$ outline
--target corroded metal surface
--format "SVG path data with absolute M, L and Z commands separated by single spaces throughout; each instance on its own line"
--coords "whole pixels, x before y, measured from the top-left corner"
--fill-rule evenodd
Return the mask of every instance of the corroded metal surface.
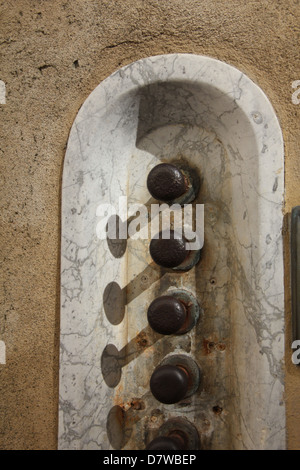
M 162 296 L 154 300 L 150 305 L 148 309 L 147 315 L 150 326 L 157 332 L 163 334 L 172 334 L 177 332 L 181 329 L 185 322 L 187 317 L 187 312 L 185 307 L 183 303 L 178 300 L 173 296 Z
M 174 268 L 180 266 L 186 259 L 189 254 L 189 251 L 186 247 L 186 241 L 182 238 L 177 238 L 176 233 L 172 230 L 170 230 L 170 239 L 164 239 L 162 233 L 158 234 L 158 237 L 152 239 L 149 247 L 151 256 L 155 263 L 156 263 L 160 266 L 168 268 Z
M 163 201 L 172 201 L 180 197 L 187 191 L 188 187 L 188 182 L 184 175 L 175 165 L 167 163 L 161 163 L 152 169 L 149 174 L 147 180 L 147 187 L 151 195 L 156 199 Z
M 152 374 L 150 381 L 150 388 L 152 393 L 157 400 L 162 403 L 168 404 L 172 404 L 176 403 L 180 401 L 185 397 L 188 390 L 189 378 L 188 372 L 184 368 L 173 365 L 166 365 L 158 366 Z

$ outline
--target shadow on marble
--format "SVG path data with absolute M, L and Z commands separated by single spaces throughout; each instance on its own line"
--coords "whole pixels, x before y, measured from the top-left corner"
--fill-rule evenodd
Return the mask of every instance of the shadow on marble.
M 122 373 L 122 368 L 124 367 L 134 360 L 148 348 L 152 347 L 155 343 L 163 337 L 163 335 L 157 333 L 149 326 L 147 326 L 123 348 L 119 351 L 113 344 L 109 344 L 105 347 L 101 356 L 101 369 L 104 380 L 109 387 L 112 388 L 116 387 L 120 382 Z

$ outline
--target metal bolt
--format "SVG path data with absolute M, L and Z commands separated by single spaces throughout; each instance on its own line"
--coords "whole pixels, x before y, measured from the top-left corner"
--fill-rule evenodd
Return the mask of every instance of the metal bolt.
M 200 447 L 199 435 L 197 430 L 194 425 L 185 418 L 179 417 L 171 418 L 164 422 L 164 424 L 158 429 L 156 437 L 147 445 L 146 450 L 198 450 Z
M 158 333 L 168 335 L 173 334 L 177 332 L 181 329 L 185 322 L 187 316 L 187 312 L 184 304 L 173 296 L 166 295 L 156 298 L 150 305 L 147 313 L 148 321 L 152 329 Z
M 156 399 L 162 403 L 168 404 L 172 404 L 176 403 L 180 401 L 185 397 L 188 390 L 189 382 L 189 374 L 184 368 L 173 365 L 165 365 L 157 367 L 153 373 L 150 380 L 150 388 L 152 393 Z
M 175 200 L 184 194 L 188 189 L 188 182 L 187 178 L 175 165 L 167 163 L 161 163 L 153 168 L 150 172 L 147 179 L 147 186 L 150 193 L 155 199 L 163 201 L 168 202 Z
M 185 434 L 179 431 L 174 431 L 167 436 L 161 436 L 154 439 L 150 442 L 146 448 L 146 450 L 187 450 L 187 438 Z
M 158 238 L 153 238 L 150 243 L 150 254 L 154 262 L 159 265 L 163 267 L 169 268 L 173 268 L 177 267 L 183 263 L 188 256 L 190 252 L 186 247 L 186 240 L 183 238 L 179 238 L 174 230 L 170 230 L 170 237 L 167 239 L 163 238 L 163 232 L 158 233 Z

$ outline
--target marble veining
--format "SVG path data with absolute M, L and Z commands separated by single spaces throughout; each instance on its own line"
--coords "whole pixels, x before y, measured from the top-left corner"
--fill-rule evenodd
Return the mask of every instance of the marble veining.
M 282 213 L 284 186 L 284 156 L 281 130 L 272 106 L 263 92 L 243 73 L 230 65 L 208 57 L 185 54 L 172 54 L 146 58 L 122 68 L 102 82 L 84 102 L 71 129 L 64 163 L 62 197 L 61 302 L 61 328 L 59 426 L 59 449 L 142 449 L 161 423 L 170 417 L 185 416 L 198 428 L 202 449 L 285 449 L 284 368 L 284 309 L 282 237 Z M 202 185 L 195 203 L 205 204 L 205 235 L 201 259 L 195 268 L 185 273 L 165 271 L 154 265 L 149 256 L 149 240 L 122 240 L 122 244 L 97 238 L 97 207 L 105 202 L 118 208 L 120 196 L 127 197 L 128 204 L 151 204 L 151 198 L 146 187 L 147 174 L 159 161 L 172 162 L 187 161 L 198 173 Z M 189 354 L 196 360 L 203 373 L 201 388 L 188 401 L 174 405 L 161 405 L 148 391 L 151 373 L 167 354 Z M 147 307 L 154 298 L 177 288 L 189 290 L 198 300 L 203 312 L 196 327 L 185 335 L 165 337 L 153 332 L 147 323 Z M 145 216 L 145 228 L 150 223 Z

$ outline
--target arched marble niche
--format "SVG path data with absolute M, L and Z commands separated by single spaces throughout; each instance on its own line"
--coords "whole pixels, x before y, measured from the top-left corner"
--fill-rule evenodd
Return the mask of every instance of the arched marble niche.
M 285 447 L 284 371 L 283 367 L 284 347 L 282 216 L 284 185 L 284 158 L 282 132 L 272 106 L 262 90 L 243 73 L 230 65 L 208 57 L 186 54 L 170 54 L 143 59 L 122 68 L 100 83 L 83 104 L 71 129 L 64 164 L 62 191 L 60 404 L 59 409 L 59 449 L 143 449 L 160 424 L 170 417 L 185 416 L 198 428 L 202 449 L 281 449 Z M 166 272 L 154 265 L 149 256 L 149 240 L 124 240 L 117 242 L 98 238 L 99 204 L 114 205 L 117 218 L 120 199 L 129 203 L 122 212 L 131 204 L 150 204 L 145 180 L 151 168 L 160 161 L 184 160 L 198 172 L 201 186 L 195 203 L 205 204 L 205 237 L 200 262 L 191 270 L 184 273 Z M 149 392 L 149 379 L 153 370 L 167 355 L 179 353 L 194 357 L 202 372 L 202 381 L 197 393 L 183 403 L 163 406 Z M 202 312 L 196 327 L 184 335 L 163 336 L 153 332 L 147 323 L 147 306 L 157 296 L 178 288 L 188 290 L 198 299 Z

